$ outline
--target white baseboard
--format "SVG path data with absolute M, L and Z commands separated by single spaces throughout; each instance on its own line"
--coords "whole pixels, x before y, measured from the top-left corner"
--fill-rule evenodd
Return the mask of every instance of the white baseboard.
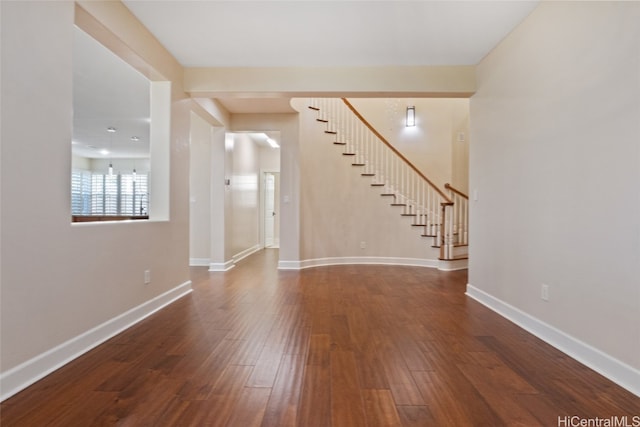
M 280 260 L 278 263 L 278 269 L 281 270 L 297 270 L 301 269 L 300 264 L 302 263 L 299 261 L 284 261 Z
M 262 249 L 260 245 L 257 244 L 253 246 L 240 252 L 232 257 L 234 263 L 237 263 L 243 259 L 257 252 Z
M 190 266 L 209 266 L 210 264 L 210 260 L 207 258 L 190 258 L 189 263 Z
M 214 272 L 222 272 L 227 271 L 231 269 L 235 266 L 234 262 L 231 260 L 223 263 L 210 263 L 209 266 L 209 270 L 207 271 Z
M 211 263 L 207 264 L 210 272 L 224 272 L 234 268 L 236 263 L 249 256 L 257 252 L 262 249 L 260 245 L 256 245 L 240 252 L 232 257 L 232 260 L 227 261 L 223 263 Z
M 459 270 L 468 269 L 468 259 L 459 259 L 455 260 L 439 260 L 438 269 L 442 271 L 454 271 Z
M 640 397 L 640 371 L 575 338 L 556 328 L 485 292 L 468 283 L 466 295 L 470 297 L 549 344 L 631 392 Z
M 188 281 L 154 298 L 107 321 L 9 370 L 0 374 L 0 402 L 5 400 L 73 360 L 116 335 L 178 299 L 192 292 L 191 281 Z
M 438 268 L 440 261 L 437 260 L 425 259 L 387 257 L 331 257 L 329 258 L 322 258 L 299 261 L 279 261 L 278 269 L 287 270 L 297 270 L 315 267 L 337 265 L 387 265 L 414 266 L 434 268 Z

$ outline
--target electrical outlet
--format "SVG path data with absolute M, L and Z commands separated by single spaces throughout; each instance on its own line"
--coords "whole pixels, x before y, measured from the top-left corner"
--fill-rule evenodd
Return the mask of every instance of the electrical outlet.
M 144 273 L 144 284 L 149 284 L 151 281 L 151 271 L 149 270 L 145 270 Z
M 366 243 L 365 241 L 361 241 L 360 243 L 360 247 L 361 249 L 365 249 L 366 247 Z
M 549 286 L 545 284 L 542 284 L 541 287 L 541 299 L 545 301 L 548 301 L 549 299 Z

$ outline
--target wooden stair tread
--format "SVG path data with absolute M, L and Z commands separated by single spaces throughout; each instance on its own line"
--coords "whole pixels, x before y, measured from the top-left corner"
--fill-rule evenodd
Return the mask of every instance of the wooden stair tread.
M 423 231 L 426 234 L 421 234 L 421 237 L 434 238 L 432 248 L 441 249 L 443 239 L 438 237 L 437 233 L 434 235 L 428 233 L 434 230 L 433 226 L 440 232 L 441 224 L 433 224 L 415 223 L 415 221 L 430 219 L 427 214 L 409 213 L 405 211 L 414 211 L 414 205 L 405 203 L 395 203 L 405 198 L 400 194 L 401 199 L 398 199 L 398 195 L 394 193 L 382 193 L 381 196 L 389 197 L 390 196 L 394 197 L 393 203 L 389 205 L 393 207 L 404 207 L 400 214 L 401 217 L 411 217 L 416 218 L 411 221 L 411 227 L 426 227 Z M 468 259 L 468 254 L 462 254 L 451 257 L 447 259 L 440 258 L 438 259 L 444 261 L 463 260 Z M 345 150 L 354 146 L 349 147 L 349 143 L 338 140 L 338 136 L 334 138 L 333 145 L 341 145 L 345 146 Z M 338 135 L 338 130 L 327 130 L 326 128 L 336 128 L 332 125 L 327 125 L 324 130 L 324 134 Z M 387 187 L 385 183 L 374 182 L 369 184 L 374 187 Z M 366 167 L 368 163 L 360 162 L 352 162 L 352 166 Z M 346 152 L 342 151 L 342 156 L 357 156 L 357 152 Z M 459 243 L 455 243 L 450 246 L 454 248 L 469 246 L 467 244 Z M 321 118 L 316 116 L 316 121 L 323 123 L 330 123 L 328 119 Z M 374 177 L 376 173 L 364 172 L 360 175 Z M 451 230 L 457 241 L 459 238 L 457 228 L 455 231 Z M 309 110 L 320 111 L 319 107 L 308 106 Z M 453 203 L 445 203 L 448 205 L 453 205 Z

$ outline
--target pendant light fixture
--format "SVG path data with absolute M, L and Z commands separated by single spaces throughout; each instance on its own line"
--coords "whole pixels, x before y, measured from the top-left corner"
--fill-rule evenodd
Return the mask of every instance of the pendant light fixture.
M 112 137 L 116 130 L 114 127 L 108 127 L 107 130 L 110 136 L 110 142 L 109 151 L 111 154 L 112 150 Z M 110 158 L 109 166 L 108 168 L 108 172 L 109 176 L 113 176 L 113 172 L 112 159 Z
M 134 184 L 136 181 L 137 177 L 136 166 L 136 162 L 134 158 L 134 165 L 132 175 Z M 131 141 L 135 142 L 139 142 L 140 140 L 141 139 L 137 136 L 132 136 L 131 139 Z

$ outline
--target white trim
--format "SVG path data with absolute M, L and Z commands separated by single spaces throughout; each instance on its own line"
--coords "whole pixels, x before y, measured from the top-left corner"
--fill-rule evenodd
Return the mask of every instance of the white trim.
M 442 271 L 453 271 L 467 269 L 468 267 L 468 259 L 455 259 L 453 260 L 440 260 L 439 262 L 438 269 Z
M 559 350 L 609 379 L 634 394 L 640 397 L 640 370 L 634 368 L 589 345 L 499 299 L 469 284 L 465 294 Z
M 284 261 L 280 260 L 278 263 L 278 269 L 281 270 L 297 270 L 301 269 L 300 264 L 301 266 L 301 261 Z
M 207 271 L 214 272 L 222 272 L 227 271 L 235 267 L 234 261 L 230 260 L 223 263 L 210 263 L 209 266 L 209 270 Z
M 233 261 L 233 263 L 237 263 L 243 259 L 261 250 L 263 248 L 258 244 L 254 245 L 254 246 L 244 250 L 240 252 L 232 257 Z
M 210 264 L 210 260 L 207 258 L 190 258 L 189 263 L 190 266 L 209 266 Z
M 274 242 L 273 244 L 269 246 L 265 246 L 266 249 L 279 249 L 280 247 L 280 243 L 279 238 L 274 238 Z
M 322 258 L 299 261 L 279 261 L 278 269 L 291 269 L 296 270 L 322 266 L 341 265 L 391 265 L 414 266 L 434 268 L 438 268 L 441 261 L 429 259 L 401 258 L 395 257 L 330 257 L 328 258 Z
M 240 252 L 232 257 L 232 259 L 223 263 L 209 263 L 209 272 L 224 272 L 234 268 L 236 263 L 249 256 L 261 250 L 262 248 L 258 243 L 256 245 Z
M 188 281 L 135 307 L 31 359 L 7 371 L 0 374 L 0 402 L 5 400 L 73 360 L 175 301 L 180 298 L 192 292 L 191 281 Z

